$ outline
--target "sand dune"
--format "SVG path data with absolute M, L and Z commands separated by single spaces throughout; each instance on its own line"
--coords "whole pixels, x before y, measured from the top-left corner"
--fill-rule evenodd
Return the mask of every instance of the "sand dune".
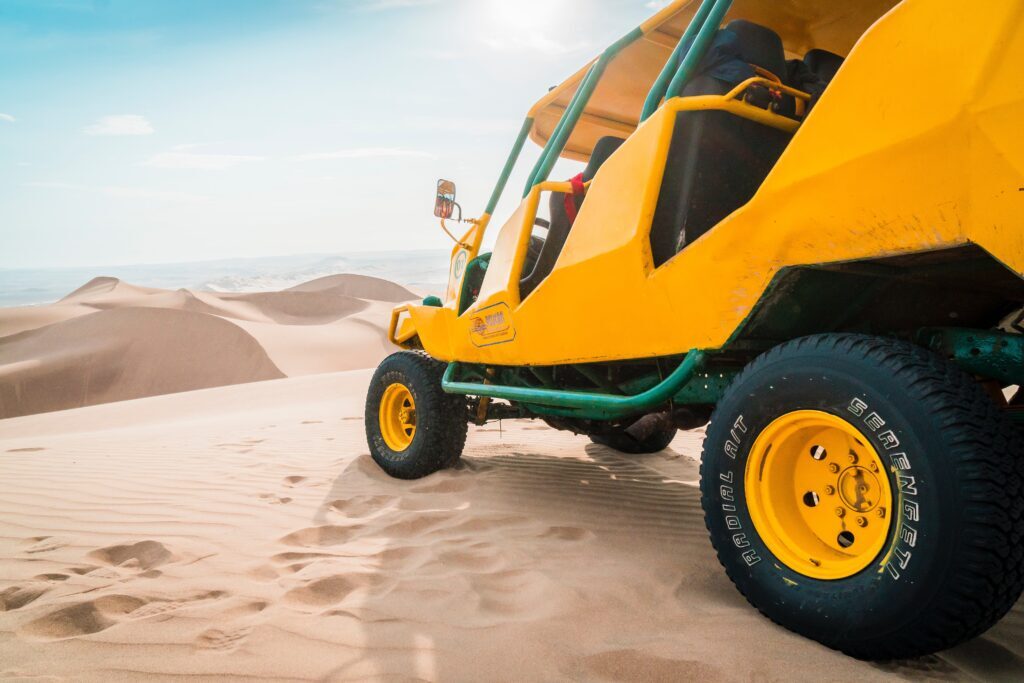
M 386 478 L 366 454 L 361 414 L 369 370 L 286 379 L 125 402 L 0 421 L 0 677 L 147 680 L 181 677 L 293 680 L 539 680 L 648 681 L 981 679 L 1018 681 L 1024 669 L 1024 612 L 1019 608 L 985 637 L 937 657 L 883 665 L 858 662 L 780 629 L 753 611 L 726 580 L 706 539 L 697 490 L 700 433 L 683 433 L 664 453 L 628 457 L 542 425 L 518 421 L 472 429 L 462 467 L 409 483 Z
M 371 367 L 393 350 L 383 333 L 393 303 L 416 298 L 412 292 L 386 280 L 358 275 L 333 275 L 277 292 L 229 294 L 180 289 L 173 291 L 135 286 L 111 277 L 96 277 L 53 305 L 0 309 L 0 418 L 197 389 L 299 375 Z

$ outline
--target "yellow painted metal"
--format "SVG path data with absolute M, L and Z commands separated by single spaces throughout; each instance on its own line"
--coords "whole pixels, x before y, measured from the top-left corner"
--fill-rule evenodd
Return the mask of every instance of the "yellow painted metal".
M 871 565 L 882 552 L 890 531 L 894 497 L 881 459 L 868 440 L 851 424 L 839 417 L 821 411 L 802 410 L 781 415 L 758 435 L 748 456 L 744 480 L 745 499 L 754 526 L 760 538 L 780 562 L 795 572 L 815 579 L 835 580 L 851 577 Z
M 415 436 L 416 426 L 416 411 L 414 398 L 409 388 L 400 383 L 393 383 L 386 388 L 382 396 L 379 408 L 379 423 L 381 434 L 386 444 L 392 451 L 401 452 L 407 449 L 411 444 Z
M 528 196 L 500 230 L 479 300 L 460 317 L 456 314 L 458 283 L 450 284 L 445 308 L 408 306 L 409 319 L 396 333 L 407 342 L 415 335 L 430 354 L 439 359 L 502 365 L 533 365 L 609 361 L 682 354 L 693 348 L 716 349 L 727 343 L 762 296 L 774 276 L 784 267 L 856 260 L 941 249 L 975 242 L 1024 278 L 1024 134 L 1024 82 L 1018 67 L 1024 60 L 1024 3 L 1013 0 L 968 4 L 946 0 L 905 0 L 864 36 L 753 199 L 658 269 L 653 268 L 649 235 L 677 111 L 704 98 L 680 98 L 669 102 L 636 130 L 599 170 L 553 271 L 524 301 L 519 301 L 519 276 L 540 192 L 557 186 L 546 184 Z M 478 347 L 471 340 L 471 320 L 482 308 L 506 303 L 516 335 L 504 343 Z M 486 220 L 462 240 L 479 248 Z M 770 126 L 775 114 L 760 113 Z M 906 78 L 879 76 L 906 73 Z
M 637 126 L 644 100 L 655 80 L 700 4 L 700 0 L 676 0 L 640 26 L 644 36 L 625 48 L 609 65 L 599 85 L 590 99 L 580 122 L 570 137 L 562 156 L 585 162 L 597 140 L 606 135 L 625 137 Z M 770 27 L 780 34 L 789 58 L 801 58 L 811 48 L 825 49 L 844 56 L 850 52 L 861 35 L 877 20 L 897 4 L 899 0 L 858 0 L 854 3 L 835 0 L 734 0 L 724 22 L 742 18 Z M 551 135 L 561 115 L 589 68 L 589 63 L 547 94 L 529 110 L 534 122 L 530 132 L 531 139 L 543 146 Z

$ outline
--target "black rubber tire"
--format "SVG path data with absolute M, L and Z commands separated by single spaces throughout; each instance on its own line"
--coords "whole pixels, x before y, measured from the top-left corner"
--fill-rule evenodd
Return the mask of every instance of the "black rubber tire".
M 714 413 L 704 447 L 701 470 L 702 503 L 711 540 L 729 577 L 752 605 L 778 624 L 860 659 L 889 659 L 921 656 L 948 648 L 985 632 L 1012 608 L 1024 589 L 1024 490 L 1024 439 L 978 383 L 945 359 L 912 344 L 860 335 L 818 335 L 783 344 L 753 361 L 730 386 Z M 884 549 L 870 567 L 850 578 L 832 581 L 816 580 L 794 572 L 774 557 L 758 536 L 746 507 L 743 475 L 751 445 L 763 428 L 778 416 L 797 409 L 815 409 L 841 416 L 859 428 L 886 462 L 891 488 L 901 500 Z M 866 418 L 886 421 L 875 431 Z
M 402 351 L 393 354 L 382 361 L 373 376 L 368 390 L 365 412 L 365 429 L 372 458 L 389 476 L 408 480 L 421 478 L 443 469 L 453 467 L 461 456 L 468 432 L 467 407 L 465 397 L 442 392 L 441 381 L 446 365 L 419 351 Z M 393 383 L 403 383 L 412 393 L 416 408 L 416 430 L 411 444 L 403 451 L 397 452 L 388 447 L 382 436 L 379 421 L 379 407 L 385 389 Z
M 591 441 L 597 444 L 602 445 L 627 454 L 649 454 L 661 451 L 668 447 L 675 437 L 678 430 L 671 422 L 667 415 L 654 414 L 645 416 L 628 427 L 613 429 L 605 432 L 589 434 Z

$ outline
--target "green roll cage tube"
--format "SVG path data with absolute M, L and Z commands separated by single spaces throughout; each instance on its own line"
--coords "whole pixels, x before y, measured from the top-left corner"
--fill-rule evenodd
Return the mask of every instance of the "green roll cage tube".
M 492 384 L 488 372 L 456 362 L 449 363 L 441 384 L 445 393 L 501 399 L 516 402 L 531 414 L 599 420 L 612 420 L 641 415 L 666 404 L 685 405 L 713 405 L 721 398 L 729 382 L 740 370 L 734 366 L 709 367 L 713 351 L 693 349 L 666 378 L 657 373 L 633 383 L 639 393 L 613 393 L 625 387 L 613 387 L 593 376 L 593 368 L 575 367 L 580 374 L 591 378 L 602 391 L 565 390 L 552 384 L 550 368 L 528 368 L 545 387 Z M 1024 385 L 1024 336 L 992 331 L 936 328 L 918 331 L 916 342 L 948 356 L 969 373 L 1006 383 Z M 679 96 L 696 71 L 732 4 L 732 0 L 703 0 L 648 94 L 640 116 L 641 123 L 657 111 L 662 102 Z M 523 196 L 527 196 L 536 185 L 546 181 L 578 122 L 610 61 L 643 34 L 639 26 L 608 47 L 589 68 L 529 174 Z M 525 119 L 486 207 L 487 214 L 494 213 L 535 121 L 529 117 Z M 476 258 L 470 265 L 486 268 L 487 254 Z M 469 304 L 464 291 L 460 297 L 460 316 Z M 1024 411 L 1010 413 L 1015 420 L 1024 419 Z M 466 374 L 475 375 L 477 382 L 458 378 Z

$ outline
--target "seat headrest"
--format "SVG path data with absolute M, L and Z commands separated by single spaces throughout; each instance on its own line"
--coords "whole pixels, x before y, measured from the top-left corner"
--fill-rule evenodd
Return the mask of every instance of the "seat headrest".
M 587 165 L 583 172 L 583 178 L 584 182 L 592 180 L 601 166 L 626 140 L 612 136 L 606 136 L 599 139 L 595 145 Z
M 782 79 L 786 74 L 785 50 L 781 39 L 778 34 L 766 27 L 744 20 L 733 20 L 724 29 L 737 35 L 737 44 L 742 58 L 749 63 L 767 70 Z
M 838 55 L 828 51 L 820 49 L 813 49 L 806 54 L 803 61 L 808 67 L 813 72 L 823 81 L 827 83 L 833 79 L 844 62 L 844 58 Z

